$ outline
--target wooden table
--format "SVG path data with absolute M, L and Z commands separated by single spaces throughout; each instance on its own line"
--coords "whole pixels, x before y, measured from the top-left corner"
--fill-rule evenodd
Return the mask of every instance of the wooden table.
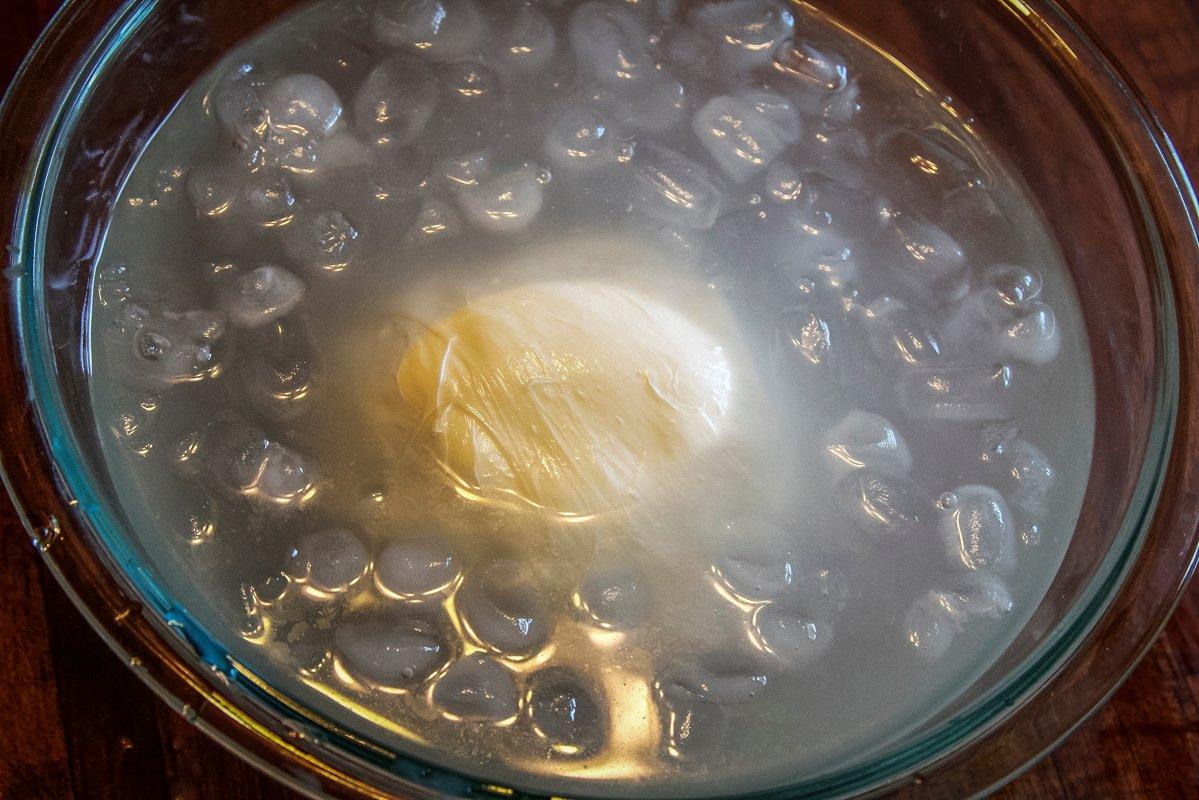
M 97 638 L 43 567 L 5 498 L 0 498 L 0 652 L 0 800 L 114 798 L 134 800 L 297 800 L 293 795 L 221 749 L 160 703 Z M 1199 797 L 1199 583 L 1195 584 L 1149 656 L 1114 698 L 1052 755 L 997 795 L 1005 800 L 1147 798 L 1157 800 Z M 1159 112 L 1193 174 L 1199 174 L 1199 0 L 1074 0 L 1075 6 L 1122 61 Z M 56 4 L 51 0 L 8 0 L 0 27 L 0 84 L 4 86 Z

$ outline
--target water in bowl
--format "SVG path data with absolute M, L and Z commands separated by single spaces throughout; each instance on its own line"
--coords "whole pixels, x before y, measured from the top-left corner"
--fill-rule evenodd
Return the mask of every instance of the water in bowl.
M 1089 469 L 1093 407 L 1088 351 L 1075 293 L 1049 233 L 1028 197 L 962 111 L 831 19 L 783 2 L 345 2 L 326 0 L 278 22 L 231 54 L 182 97 L 128 177 L 106 234 L 90 315 L 92 391 L 109 467 L 131 529 L 164 584 L 246 671 L 356 738 L 495 782 L 551 793 L 695 795 L 769 788 L 861 759 L 918 729 L 994 663 L 1043 597 L 1067 546 Z

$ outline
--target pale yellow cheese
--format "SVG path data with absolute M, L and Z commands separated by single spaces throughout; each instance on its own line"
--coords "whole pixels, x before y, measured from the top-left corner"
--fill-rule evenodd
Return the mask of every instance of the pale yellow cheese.
M 428 445 L 460 486 L 481 495 L 509 495 L 563 515 L 588 515 L 634 505 L 657 486 L 666 485 L 716 443 L 727 425 L 734 379 L 726 351 L 712 336 L 664 303 L 621 286 L 588 281 L 540 283 L 513 288 L 469 302 L 419 334 L 405 352 L 397 376 L 401 396 L 415 412 Z

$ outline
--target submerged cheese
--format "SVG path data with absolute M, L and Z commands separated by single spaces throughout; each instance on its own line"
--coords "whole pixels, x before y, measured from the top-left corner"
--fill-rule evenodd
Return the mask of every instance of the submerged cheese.
M 438 458 L 460 486 L 482 494 L 506 493 L 563 515 L 586 515 L 628 506 L 684 469 L 719 440 L 728 418 L 734 383 L 729 361 L 722 345 L 674 309 L 640 293 L 614 285 L 583 281 L 542 283 L 518 287 L 472 301 L 428 328 L 406 351 L 396 376 L 403 399 L 415 410 Z

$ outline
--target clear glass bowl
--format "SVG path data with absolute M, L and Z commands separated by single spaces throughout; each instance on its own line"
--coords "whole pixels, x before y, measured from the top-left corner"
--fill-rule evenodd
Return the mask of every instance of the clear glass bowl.
M 1121 682 L 1151 644 L 1195 568 L 1199 517 L 1199 212 L 1193 190 L 1165 133 L 1143 101 L 1072 15 L 1046 0 L 819 0 L 816 4 L 879 46 L 915 76 L 948 95 L 1022 178 L 1055 232 L 1081 296 L 1095 371 L 1098 419 L 1088 493 L 1066 560 L 1035 615 L 996 665 L 907 740 L 835 771 L 776 788 L 769 797 L 857 797 L 896 793 L 905 797 L 961 798 L 988 791 L 1019 772 L 1064 737 Z M 129 537 L 103 465 L 91 416 L 83 325 L 97 245 L 121 180 L 156 127 L 186 88 L 233 46 L 296 4 L 283 0 L 237 3 L 227 0 L 71 0 L 62 7 L 10 88 L 0 111 L 0 214 L 9 248 L 0 325 L 4 479 L 37 548 L 96 629 L 163 699 L 225 746 L 302 792 L 321 797 L 426 797 L 521 793 L 388 751 L 332 724 L 261 681 L 176 605 Z

